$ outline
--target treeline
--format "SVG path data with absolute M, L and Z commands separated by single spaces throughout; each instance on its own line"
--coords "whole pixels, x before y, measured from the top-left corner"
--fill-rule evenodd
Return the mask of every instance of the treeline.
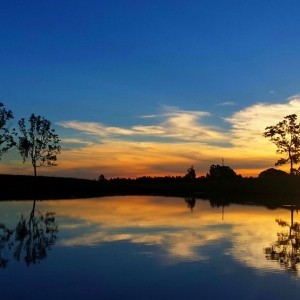
M 118 177 L 107 180 L 103 174 L 99 175 L 98 181 L 103 182 L 103 181 L 116 182 L 133 182 L 145 184 L 150 183 L 173 183 L 190 182 L 210 180 L 233 179 L 240 179 L 242 178 L 241 174 L 237 175 L 234 170 L 228 166 L 212 165 L 211 166 L 206 176 L 202 176 L 198 177 L 196 175 L 196 171 L 192 165 L 189 169 L 188 167 L 187 173 L 183 176 L 156 176 L 152 177 L 150 176 L 146 176 L 138 177 L 134 179 L 130 178 L 122 178 Z
M 156 176 L 152 177 L 150 176 L 146 176 L 138 177 L 134 179 L 128 178 L 122 178 L 118 177 L 109 179 L 108 181 L 111 182 L 133 182 L 145 184 L 150 183 L 158 183 L 156 184 L 165 183 L 175 183 L 184 182 L 197 181 L 205 179 L 205 177 L 202 177 L 193 179 L 187 178 L 184 176 L 172 176 L 168 175 L 170 176 Z
M 215 180 L 201 177 L 193 180 L 184 178 L 168 176 L 164 177 L 142 177 L 135 179 L 113 178 L 115 179 L 99 181 L 95 180 L 59 177 L 15 175 L 0 175 L 1 189 L 0 200 L 18 200 L 35 199 L 39 200 L 48 199 L 69 199 L 121 195 L 158 195 L 182 197 L 194 197 L 204 199 L 208 199 L 225 200 L 230 202 L 234 201 L 238 203 L 255 202 L 267 203 L 270 207 L 272 203 L 291 204 L 300 204 L 300 176 L 276 176 L 268 178 L 264 177 L 252 178 L 243 178 Z

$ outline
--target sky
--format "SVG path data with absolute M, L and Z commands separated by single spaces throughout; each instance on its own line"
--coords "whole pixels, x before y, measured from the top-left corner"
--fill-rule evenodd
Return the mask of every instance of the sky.
M 10 126 L 18 128 L 18 119 L 29 118 L 32 113 L 49 119 L 61 140 L 61 148 L 56 167 L 38 169 L 38 174 L 96 179 L 102 174 L 107 178 L 149 176 L 184 175 L 192 164 L 198 176 L 205 176 L 212 164 L 222 164 L 222 160 L 238 174 L 256 177 L 263 170 L 273 167 L 280 156 L 276 154 L 276 146 L 262 136 L 266 126 L 275 125 L 290 113 L 300 115 L 300 76 L 299 1 L 233 1 L 222 0 L 158 1 L 74 0 L 70 1 L 0 0 L 0 101 L 15 114 Z M 21 156 L 15 150 L 2 156 L 0 163 L 0 173 L 19 174 L 34 174 L 30 161 L 23 164 Z

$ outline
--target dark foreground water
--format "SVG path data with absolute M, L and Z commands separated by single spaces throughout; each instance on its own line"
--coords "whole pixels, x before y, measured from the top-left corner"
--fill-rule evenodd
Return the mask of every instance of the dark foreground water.
M 298 269 L 299 232 L 297 211 L 288 207 L 271 210 L 263 207 L 235 205 L 212 207 L 209 201 L 191 199 L 144 196 L 108 197 L 89 200 L 69 200 L 36 202 L 34 215 L 32 211 L 33 202 L 0 202 L 0 299 L 7 299 L 195 299 L 296 299 L 300 293 L 300 279 Z

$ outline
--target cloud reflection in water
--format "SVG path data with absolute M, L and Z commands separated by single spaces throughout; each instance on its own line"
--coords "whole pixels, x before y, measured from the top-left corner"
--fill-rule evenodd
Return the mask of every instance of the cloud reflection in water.
M 69 218 L 80 219 L 85 228 L 81 234 L 71 238 L 66 237 L 59 241 L 62 246 L 72 247 L 82 245 L 89 246 L 122 241 L 127 241 L 134 244 L 140 244 L 159 247 L 159 251 L 153 248 L 153 257 L 159 253 L 164 256 L 164 263 L 172 264 L 182 261 L 206 261 L 212 259 L 210 250 L 218 248 L 222 251 L 221 255 L 230 255 L 238 262 L 260 271 L 274 270 L 276 267 L 265 260 L 262 249 L 271 242 L 270 237 L 276 235 L 275 217 L 289 215 L 288 211 L 281 210 L 280 214 L 276 211 L 272 211 L 258 207 L 250 206 L 245 207 L 232 205 L 225 208 L 225 216 L 222 216 L 222 207 L 216 208 L 211 207 L 209 201 L 196 200 L 196 204 L 192 212 L 183 199 L 146 196 L 128 196 L 126 197 L 110 197 L 90 200 L 76 201 L 59 202 L 59 210 L 62 214 L 65 210 Z

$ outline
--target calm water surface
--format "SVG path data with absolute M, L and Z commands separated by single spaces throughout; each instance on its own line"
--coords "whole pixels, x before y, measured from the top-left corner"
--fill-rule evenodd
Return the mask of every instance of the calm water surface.
M 293 299 L 300 294 L 300 282 L 297 253 L 299 247 L 297 222 L 300 221 L 296 211 L 288 207 L 272 210 L 252 205 L 231 205 L 223 207 L 212 207 L 210 201 L 169 197 L 139 196 L 127 196 L 123 197 L 106 197 L 94 199 L 49 201 L 36 202 L 34 214 L 32 214 L 33 201 L 0 202 L 0 277 L 1 299 L 186 299 Z

